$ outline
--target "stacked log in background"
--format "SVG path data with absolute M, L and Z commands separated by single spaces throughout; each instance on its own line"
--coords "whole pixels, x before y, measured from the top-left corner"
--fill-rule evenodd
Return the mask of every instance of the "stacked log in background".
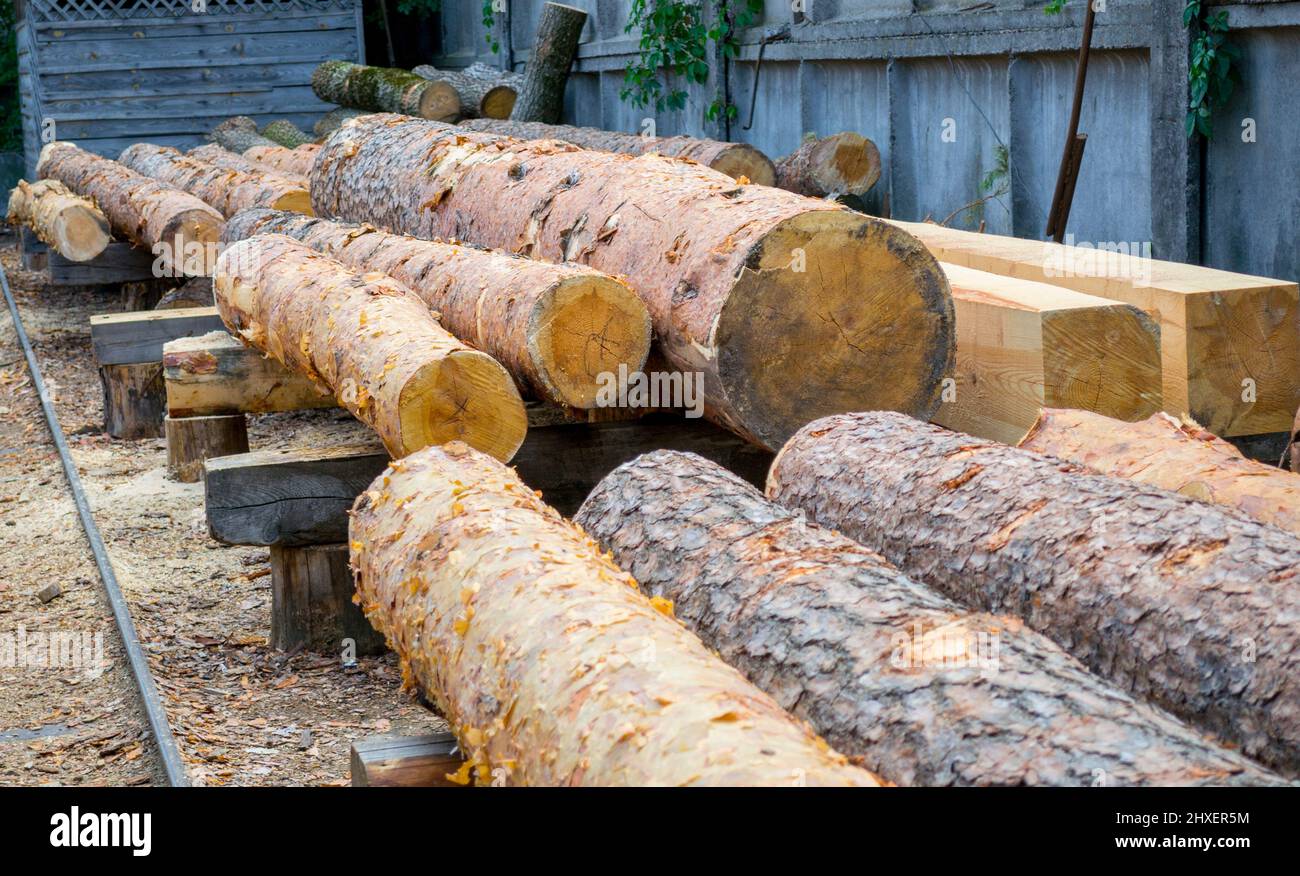
M 173 148 L 138 142 L 124 151 L 118 159 L 122 164 L 142 174 L 168 183 L 189 192 L 214 207 L 228 218 L 243 210 L 255 207 L 268 207 L 311 213 L 310 196 L 303 185 L 281 175 L 221 167 L 184 154 Z

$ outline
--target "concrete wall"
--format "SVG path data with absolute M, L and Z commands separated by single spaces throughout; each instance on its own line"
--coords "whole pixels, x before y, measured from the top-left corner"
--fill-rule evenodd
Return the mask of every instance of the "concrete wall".
M 794 148 L 804 134 L 856 130 L 876 141 L 886 164 L 883 178 L 869 197 L 868 209 L 906 219 L 951 218 L 952 224 L 1027 237 L 1042 237 L 1063 144 L 1083 16 L 1082 2 L 1073 0 L 1063 15 L 1047 17 L 1035 0 L 998 0 L 975 12 L 968 0 L 805 0 L 806 20 L 794 22 L 789 0 L 767 0 L 762 23 L 743 35 L 741 56 L 727 65 L 725 85 L 740 117 L 729 124 L 706 122 L 703 111 L 724 83 L 716 63 L 708 85 L 693 87 L 686 111 L 657 113 L 619 100 L 624 66 L 635 56 L 636 37 L 623 32 L 631 0 L 570 0 L 590 14 L 568 96 L 566 122 L 637 132 L 651 117 L 659 134 L 684 133 L 750 142 L 777 158 Z M 1209 146 L 1181 134 L 1186 100 L 1186 36 L 1181 25 L 1182 0 L 1108 0 L 1097 21 L 1081 128 L 1089 139 L 1067 231 L 1078 241 L 1151 242 L 1157 255 L 1293 279 L 1300 273 L 1300 158 L 1300 114 L 1291 109 L 1290 84 L 1300 79 L 1300 2 L 1257 2 L 1228 6 L 1235 42 L 1244 49 L 1244 86 L 1223 113 Z M 475 60 L 523 68 L 542 0 L 511 0 L 500 56 L 491 54 L 480 19 L 481 0 L 444 0 L 445 56 L 434 62 L 456 67 Z M 768 44 L 758 65 L 761 37 L 785 24 L 789 38 Z M 1009 176 L 980 186 L 1006 150 Z M 1256 119 L 1256 142 L 1241 142 L 1241 118 Z M 758 82 L 752 119 L 749 110 L 756 69 Z

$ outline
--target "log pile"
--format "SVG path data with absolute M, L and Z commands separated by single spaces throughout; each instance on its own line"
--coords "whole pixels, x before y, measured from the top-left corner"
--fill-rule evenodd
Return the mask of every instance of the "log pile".
M 215 208 L 228 218 L 243 210 L 258 207 L 265 207 L 311 213 L 310 195 L 303 185 L 281 175 L 219 167 L 186 155 L 173 148 L 138 142 L 124 151 L 118 158 L 122 164 L 141 174 L 170 184 L 189 192 Z
M 890 781 L 906 785 L 1090 785 L 1102 774 L 1107 785 L 1203 785 L 1281 783 L 1243 757 L 1223 751 L 1159 710 L 1130 698 L 1094 675 L 1055 644 L 1014 618 L 966 610 L 903 574 L 877 554 L 765 499 L 756 489 L 719 466 L 693 454 L 660 450 L 619 466 L 594 489 L 575 518 L 625 568 L 633 571 L 645 595 L 670 600 L 678 618 L 721 656 L 843 752 Z
M 305 179 L 310 176 L 312 165 L 320 148 L 317 144 L 305 144 L 291 150 L 274 144 L 261 146 L 253 146 L 242 155 L 245 159 L 264 165 L 288 177 Z
M 267 123 L 261 131 L 262 136 L 291 150 L 301 145 L 315 142 L 315 137 L 304 132 L 292 122 L 286 119 L 278 119 Z
M 224 222 L 221 214 L 201 200 L 175 186 L 143 176 L 119 163 L 82 150 L 72 144 L 57 141 L 44 146 L 37 167 L 39 177 L 57 180 L 79 195 L 93 201 L 106 216 L 114 233 L 124 239 L 155 254 L 170 253 L 169 265 L 172 270 L 190 276 L 209 275 Z
M 331 391 L 340 404 L 376 431 L 396 459 L 430 444 L 460 440 L 502 459 L 511 458 L 527 431 L 525 410 L 509 374 L 492 357 L 465 346 L 439 326 L 425 304 L 401 284 L 380 274 L 359 274 L 285 236 L 264 234 L 227 247 L 218 260 L 214 276 L 214 291 L 222 320 L 236 337 Z
M 809 196 L 835 198 L 847 195 L 860 196 L 868 192 L 880 177 L 881 165 L 879 151 L 872 141 L 854 132 L 844 132 L 825 138 L 807 140 L 795 151 L 777 163 L 775 185 L 786 190 Z
M 31 183 L 21 179 L 10 193 L 7 210 L 7 222 L 12 225 L 22 225 L 30 228 L 37 238 L 71 261 L 80 262 L 90 261 L 102 253 L 111 240 L 108 218 L 91 200 L 79 196 L 58 180 L 46 179 Z
M 377 225 L 418 237 L 462 239 L 552 261 L 577 261 L 626 280 L 648 306 L 664 358 L 673 370 L 702 374 L 706 416 L 759 444 L 774 449 L 811 418 L 838 411 L 888 409 L 929 417 L 938 404 L 942 378 L 952 369 L 952 298 L 941 268 L 918 241 L 887 224 L 829 203 L 762 186 L 739 186 L 719 173 L 655 155 L 626 156 L 590 151 L 551 141 L 521 141 L 393 115 L 374 115 L 356 119 L 329 136 L 312 168 L 311 191 L 318 215 Z
M 475 779 L 482 784 L 634 786 L 655 785 L 803 785 L 872 786 L 880 783 L 872 774 L 854 767 L 716 656 L 636 589 L 636 582 L 607 558 L 593 542 L 541 501 L 510 469 L 460 444 L 421 451 L 392 465 L 356 500 L 349 526 L 351 560 L 362 608 L 402 660 L 403 673 L 431 698 L 456 735 Z
M 653 152 L 670 157 L 688 159 L 738 180 L 765 185 L 774 185 L 775 170 L 770 159 L 757 149 L 747 144 L 685 137 L 652 137 L 592 128 L 534 122 L 504 121 L 491 118 L 463 120 L 459 126 L 475 131 L 525 140 L 560 140 L 590 150 L 636 155 Z
M 191 149 L 186 154 L 193 158 L 215 166 L 252 174 L 269 174 L 283 178 L 292 184 L 305 189 L 307 185 L 305 175 L 291 174 L 273 166 L 252 160 L 231 152 L 216 144 L 207 144 Z
M 338 60 L 332 60 L 321 63 L 312 74 L 312 89 L 319 98 L 343 107 L 376 112 L 393 112 L 434 120 L 455 121 L 460 115 L 460 99 L 455 89 L 447 82 L 427 80 L 406 70 L 366 66 Z
M 372 227 L 332 222 L 291 213 L 260 210 L 243 213 L 228 222 L 224 239 L 231 242 L 260 233 L 286 234 L 360 272 L 383 272 L 409 287 L 437 314 L 450 333 L 495 357 L 539 398 L 582 410 L 597 407 L 603 377 L 642 370 L 651 344 L 650 318 L 644 305 L 624 283 L 586 267 L 539 262 L 467 246 L 388 234 Z
M 246 116 L 236 116 L 223 121 L 214 127 L 209 136 L 213 141 L 229 151 L 239 154 L 255 146 L 279 145 L 258 133 L 256 122 Z
M 369 111 L 338 107 L 323 115 L 313 126 L 313 131 L 321 141 L 347 121 L 362 115 L 368 115 Z
M 1125 422 L 1087 411 L 1045 408 L 1018 447 L 1084 465 L 1102 474 L 1134 480 L 1203 501 L 1234 508 L 1255 519 L 1300 535 L 1300 478 L 1274 467 L 1246 459 L 1236 447 L 1190 421 L 1182 421 L 1160 412 L 1141 422 Z
M 947 431 L 897 414 L 881 412 L 832 416 L 809 424 L 785 445 L 770 470 L 768 496 L 879 551 L 903 571 L 960 602 L 978 609 L 1015 614 L 1117 684 L 1240 747 L 1243 752 L 1292 776 L 1300 770 L 1300 550 L 1293 535 L 1231 511 L 1145 485 L 1099 475 L 1052 458 Z
M 514 72 L 498 70 L 481 63 L 475 63 L 462 70 L 439 70 L 429 65 L 421 65 L 412 69 L 412 73 L 429 80 L 446 82 L 454 88 L 459 96 L 461 108 L 460 115 L 465 118 L 509 119 L 523 81 L 523 75 Z M 319 133 L 328 134 L 333 128 Z
M 568 74 L 577 53 L 577 48 L 587 17 L 586 10 L 548 1 L 543 7 L 538 19 L 531 56 L 525 67 L 524 78 L 510 116 L 513 120 L 555 123 L 560 119 Z

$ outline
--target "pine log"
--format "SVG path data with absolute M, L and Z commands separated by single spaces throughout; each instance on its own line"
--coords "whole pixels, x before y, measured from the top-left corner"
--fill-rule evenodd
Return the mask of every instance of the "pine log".
M 1157 324 L 1140 308 L 1055 286 L 943 264 L 953 295 L 956 318 L 956 363 L 953 386 L 932 421 L 942 426 L 1010 444 L 1019 442 L 1044 406 L 1082 408 L 1126 420 L 1142 419 L 1161 409 L 1160 333 Z
M 388 234 L 368 226 L 337 223 L 289 213 L 261 210 L 244 213 L 229 222 L 224 238 L 229 242 L 261 233 L 286 234 L 358 271 L 386 273 L 413 290 L 438 316 L 450 333 L 494 357 L 539 398 L 579 409 L 597 408 L 603 380 L 619 373 L 620 365 L 629 373 L 643 370 L 651 341 L 650 317 L 642 301 L 623 282 L 580 265 L 557 265 L 466 246 Z
M 574 519 L 632 573 L 646 595 L 671 601 L 678 619 L 785 708 L 809 722 L 834 747 L 888 780 L 905 785 L 1212 785 L 1280 782 L 1243 757 L 1221 750 L 1158 709 L 1136 701 L 1088 671 L 1053 642 L 1011 617 L 968 611 L 905 575 L 877 554 L 765 499 L 759 491 L 719 466 L 693 454 L 659 450 L 620 466 L 594 489 Z
M 510 116 L 513 120 L 541 122 L 553 124 L 560 120 L 565 89 L 569 72 L 576 55 L 579 42 L 587 17 L 587 11 L 555 2 L 546 2 L 540 12 L 531 55 L 525 67 L 524 78 Z
M 284 119 L 278 119 L 267 123 L 260 132 L 265 137 L 287 148 L 292 149 L 304 144 L 315 143 L 315 137 L 304 132 L 291 121 Z
M 173 310 L 190 309 L 198 307 L 211 308 L 214 304 L 211 279 L 203 277 L 189 279 L 183 284 L 165 292 L 155 306 L 154 310 Z
M 459 126 L 475 131 L 527 140 L 556 139 L 590 150 L 636 155 L 653 152 L 670 157 L 688 159 L 740 181 L 772 186 L 775 182 L 775 170 L 770 158 L 749 144 L 725 142 L 681 136 L 671 137 L 650 137 L 622 132 L 607 131 L 595 128 L 547 124 L 536 122 L 505 121 L 488 118 L 462 121 Z
M 1111 243 L 1112 249 L 1065 245 L 944 228 L 930 223 L 891 222 L 919 238 L 941 261 L 1060 286 L 1141 307 L 1160 322 L 1164 410 L 1178 417 L 1187 416 L 1217 435 L 1228 437 L 1287 431 L 1300 400 L 1300 287 L 1294 282 L 1243 275 L 1192 265 L 1133 256 L 1138 244 Z
M 509 459 L 521 444 L 527 427 L 523 404 L 508 373 L 490 356 L 466 347 L 440 327 L 423 302 L 401 284 L 381 274 L 359 274 L 283 235 L 262 235 L 232 245 L 218 258 L 213 287 L 222 319 L 236 337 L 333 392 L 339 403 L 376 431 L 396 459 L 429 444 L 460 440 L 502 459 Z
M 93 201 L 106 216 L 115 234 L 157 255 L 163 250 L 172 254 L 169 269 L 188 276 L 205 276 L 210 274 L 223 224 L 222 215 L 198 198 L 172 185 L 148 178 L 114 161 L 84 151 L 72 144 L 56 141 L 43 147 L 38 164 L 38 174 L 43 178 L 56 179 L 78 194 Z
M 246 116 L 236 116 L 223 121 L 213 128 L 209 136 L 213 141 L 229 151 L 239 154 L 257 145 L 279 145 L 258 133 L 256 123 Z
M 243 156 L 247 160 L 269 167 L 287 177 L 306 179 L 310 176 L 312 165 L 320 147 L 315 144 L 306 144 L 291 150 L 274 144 L 263 146 L 255 146 L 246 151 Z
M 267 207 L 311 213 L 310 196 L 306 187 L 278 174 L 242 171 L 214 165 L 186 155 L 173 148 L 145 143 L 137 143 L 127 148 L 118 158 L 122 164 L 140 173 L 190 192 L 215 208 L 228 218 L 243 210 L 255 207 Z
M 306 189 L 306 174 L 292 174 L 274 166 L 249 159 L 228 150 L 216 144 L 206 144 L 190 150 L 185 154 L 195 159 L 220 167 L 247 173 L 269 174 L 286 180 L 291 184 Z
M 854 132 L 843 132 L 826 138 L 807 140 L 794 152 L 777 162 L 775 185 L 786 190 L 809 196 L 834 198 L 846 195 L 860 196 L 868 192 L 880 178 L 881 166 L 879 151 L 872 141 Z
M 313 132 L 322 140 L 347 121 L 358 116 L 369 114 L 367 110 L 360 110 L 343 107 L 337 107 L 323 115 L 313 126 Z
M 611 275 L 623 276 L 648 306 L 662 353 L 671 369 L 702 374 L 707 416 L 761 445 L 774 448 L 810 418 L 845 410 L 894 409 L 929 417 L 938 405 L 942 378 L 950 372 L 953 354 L 952 299 L 941 268 L 918 241 L 877 220 L 822 201 L 763 186 L 738 186 L 720 173 L 654 155 L 626 156 L 589 151 L 551 141 L 520 141 L 392 115 L 374 115 L 354 120 L 329 137 L 312 169 L 311 192 L 319 215 L 365 222 L 422 238 L 452 237 L 554 261 L 580 261 Z
M 428 449 L 392 464 L 355 502 L 349 528 L 352 565 L 364 613 L 399 655 L 404 674 L 434 702 L 456 736 L 479 781 L 528 785 L 877 785 L 876 777 L 849 764 L 661 610 L 590 539 L 541 500 L 512 470 L 460 443 Z
M 8 224 L 29 226 L 39 239 L 70 261 L 89 262 L 103 252 L 111 240 L 108 219 L 93 202 L 74 193 L 58 180 L 46 179 L 31 183 L 21 179 L 9 195 L 7 218 Z
M 1292 535 L 1233 511 L 1131 481 L 1097 475 L 1070 463 L 956 433 L 885 411 L 829 417 L 807 425 L 780 452 L 769 475 L 768 496 L 877 550 L 905 572 L 972 608 L 1015 614 L 1122 687 L 1239 746 L 1243 752 L 1294 777 L 1300 765 L 1300 547 Z
M 398 113 L 441 121 L 453 121 L 459 117 L 460 99 L 451 84 L 426 80 L 406 70 L 366 66 L 338 60 L 332 60 L 321 63 L 312 74 L 312 88 L 316 95 L 325 101 L 354 109 Z
M 1246 459 L 1236 447 L 1195 424 L 1158 412 L 1142 422 L 1125 422 L 1087 411 L 1045 408 L 1018 446 L 1028 450 L 1074 462 L 1109 476 L 1125 478 L 1180 493 L 1195 499 L 1234 508 L 1258 520 L 1300 535 L 1300 478 L 1278 468 Z
M 429 65 L 421 65 L 412 69 L 412 73 L 429 80 L 446 82 L 455 89 L 460 100 L 461 116 L 466 118 L 509 119 L 523 80 L 522 75 L 513 72 L 497 70 L 482 64 L 475 64 L 462 70 L 439 70 Z

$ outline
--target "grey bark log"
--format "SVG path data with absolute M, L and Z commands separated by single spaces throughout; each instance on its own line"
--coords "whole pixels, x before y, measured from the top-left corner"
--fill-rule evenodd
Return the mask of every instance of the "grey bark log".
M 544 5 L 540 15 L 532 54 L 525 68 L 523 85 L 510 116 L 513 120 L 555 123 L 560 120 L 567 77 L 576 55 L 580 37 L 587 18 L 585 11 L 561 4 L 548 2 Z

